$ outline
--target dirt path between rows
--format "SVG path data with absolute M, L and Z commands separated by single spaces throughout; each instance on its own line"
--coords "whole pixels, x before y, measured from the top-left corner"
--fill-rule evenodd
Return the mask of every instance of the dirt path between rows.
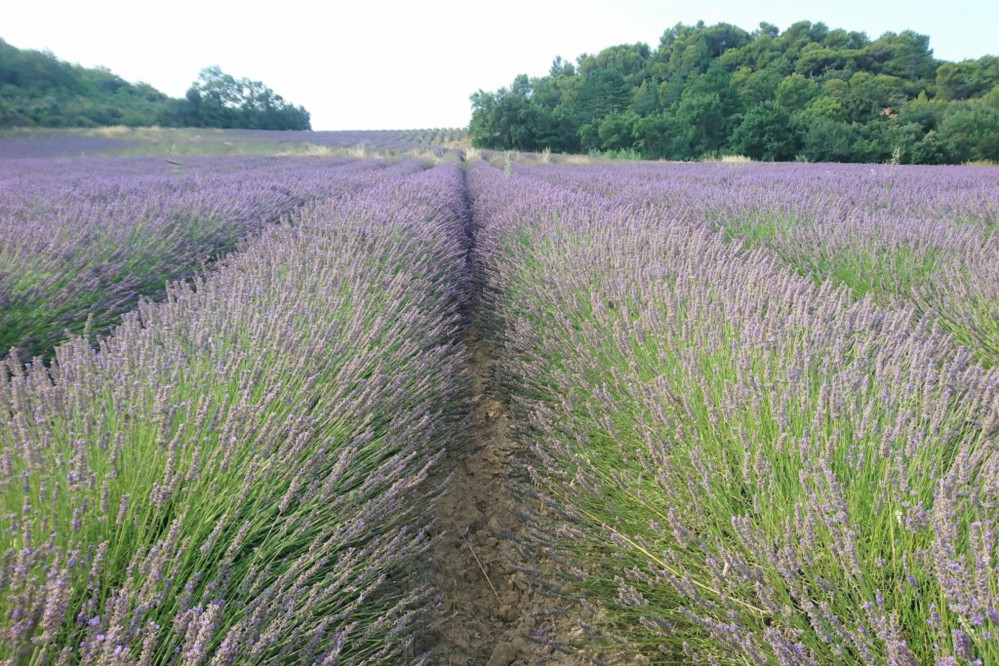
M 519 567 L 524 561 L 518 546 L 525 539 L 526 528 L 518 523 L 518 499 L 510 491 L 514 464 L 521 446 L 505 436 L 509 424 L 506 405 L 487 390 L 495 350 L 480 337 L 474 324 L 467 335 L 475 404 L 474 442 L 445 465 L 444 474 L 452 474 L 447 493 L 438 504 L 438 526 L 447 533 L 434 552 L 435 569 L 431 577 L 443 600 L 442 620 L 435 631 L 432 663 L 447 666 L 525 666 L 537 664 L 576 666 L 591 662 L 554 650 L 551 645 L 568 641 L 577 630 L 569 618 L 557 616 L 559 602 L 537 592 L 529 578 Z

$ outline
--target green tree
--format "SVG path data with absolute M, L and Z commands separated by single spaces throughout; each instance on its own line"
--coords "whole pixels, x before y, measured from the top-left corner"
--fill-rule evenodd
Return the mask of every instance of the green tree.
M 679 122 L 667 112 L 661 112 L 655 115 L 638 118 L 633 130 L 636 149 L 647 159 L 682 159 L 686 158 L 687 143 L 684 131 Z
M 577 105 L 577 112 L 580 125 L 588 123 L 612 113 L 626 109 L 630 105 L 632 94 L 630 88 L 622 75 L 614 69 L 599 68 L 593 70 L 584 78 L 580 87 Z
M 939 127 L 938 136 L 949 162 L 962 162 L 976 160 L 986 160 L 999 161 L 999 110 L 980 103 L 966 102 L 951 102 Z
M 823 118 L 816 118 L 805 124 L 802 140 L 802 154 L 807 160 L 815 162 L 846 162 L 855 161 L 854 146 L 859 137 L 856 129 L 850 125 L 844 122 Z
M 947 107 L 947 103 L 939 99 L 930 100 L 924 90 L 915 98 L 902 106 L 899 115 L 899 121 L 907 123 L 915 123 L 920 126 L 924 134 L 929 131 L 934 130 L 938 127 Z
M 533 85 L 526 75 L 518 75 L 509 89 L 503 88 L 495 93 L 490 93 L 479 90 L 471 96 L 473 111 L 469 128 L 474 145 L 487 148 L 510 149 L 538 151 L 548 148 L 559 151 L 576 149 L 576 126 L 559 107 L 552 109 L 532 103 Z
M 849 87 L 840 100 L 849 121 L 863 124 L 868 123 L 876 119 L 881 115 L 891 113 L 901 102 L 904 96 L 899 90 L 898 79 L 887 75 L 874 75 L 867 72 L 858 72 L 849 79 Z
M 963 100 L 983 96 L 999 83 L 999 58 L 993 57 L 985 57 L 977 61 L 967 60 L 956 63 L 947 62 L 940 64 L 936 71 L 935 80 L 938 96 L 945 100 Z
M 656 114 L 661 108 L 658 92 L 658 87 L 648 81 L 643 81 L 639 87 L 635 90 L 631 108 L 638 116 L 646 116 Z
M 776 42 L 779 49 L 787 56 L 796 60 L 803 49 L 812 43 L 822 43 L 830 31 L 826 25 L 820 22 L 813 24 L 808 21 L 801 21 L 791 25 L 777 37 Z
M 913 146 L 912 157 L 913 164 L 945 164 L 948 160 L 947 148 L 935 130 L 929 130 L 918 143 Z
M 637 43 L 613 46 L 602 50 L 595 56 L 584 54 L 578 60 L 578 73 L 585 78 L 588 77 L 597 70 L 602 69 L 613 70 L 622 76 L 630 87 L 637 87 L 644 79 L 645 70 L 650 58 L 650 49 L 648 45 L 643 43 Z
M 739 153 L 758 160 L 769 161 L 785 161 L 793 159 L 801 149 L 801 139 L 799 129 L 792 121 L 791 115 L 785 108 L 773 101 L 767 101 L 752 107 L 745 115 L 742 121 L 733 133 L 731 141 L 732 149 Z
M 758 104 L 775 98 L 778 87 L 784 78 L 779 66 L 768 66 L 754 71 L 748 67 L 741 68 L 732 74 L 731 79 L 732 84 L 738 92 L 742 106 L 748 108 Z
M 261 129 L 277 130 L 311 130 L 309 113 L 302 107 L 296 107 L 287 103 L 284 99 L 262 83 L 244 78 L 238 80 L 222 71 L 217 65 L 201 70 L 198 79 L 186 93 L 187 106 L 180 111 L 180 115 L 191 120 L 193 125 L 209 127 Z
M 795 65 L 795 70 L 798 74 L 808 78 L 819 77 L 824 75 L 831 71 L 841 69 L 847 64 L 847 56 L 842 50 L 830 48 L 822 44 L 813 42 L 805 46 L 802 50 Z
M 599 149 L 605 151 L 617 151 L 634 148 L 635 144 L 635 130 L 639 117 L 634 111 L 629 109 L 623 111 L 610 114 L 601 119 L 597 131 L 599 142 Z
M 720 98 L 716 93 L 694 92 L 683 97 L 677 111 L 677 119 L 685 129 L 687 143 L 682 158 L 692 158 L 707 154 L 716 154 L 728 137 L 729 125 Z
M 929 47 L 929 37 L 908 30 L 898 34 L 888 32 L 864 48 L 864 53 L 870 60 L 869 65 L 873 73 L 884 74 L 911 80 L 932 80 L 936 73 L 937 66 L 932 56 L 932 51 Z
M 726 66 L 733 70 L 743 66 L 755 71 L 774 66 L 775 61 L 782 58 L 782 52 L 776 41 L 780 31 L 776 26 L 761 21 L 759 28 L 753 32 L 748 43 L 738 49 L 729 51 L 725 56 Z M 776 67 L 782 77 L 787 74 L 791 63 L 785 59 L 784 65 Z
M 826 95 L 820 95 L 812 100 L 808 105 L 806 109 L 808 115 L 802 114 L 803 116 L 813 118 L 822 118 L 839 121 L 845 121 L 846 115 L 841 103 L 834 97 Z
M 684 158 L 698 157 L 705 154 L 717 154 L 721 147 L 726 144 L 742 107 L 738 93 L 732 85 L 729 74 L 719 65 L 713 64 L 706 73 L 697 77 L 686 86 L 676 112 L 676 118 L 685 128 L 685 134 L 688 142 Z
M 568 149 L 627 150 L 626 142 L 646 156 L 689 160 L 733 146 L 762 159 L 788 159 L 799 140 L 799 154 L 813 160 L 882 161 L 897 154 L 909 161 L 963 160 L 990 152 L 971 127 L 971 117 L 988 125 L 992 116 L 978 107 L 999 111 L 999 59 L 992 55 L 958 64 L 934 61 L 927 37 L 910 31 L 886 33 L 873 42 L 866 34 L 802 20 L 783 31 L 765 22 L 751 34 L 728 24 L 676 25 L 664 31 L 654 52 L 641 44 L 624 44 L 579 57 L 577 66 L 557 57 L 546 77 L 523 81 L 525 90 L 504 89 L 474 106 L 472 129 L 478 141 L 509 148 L 530 145 L 564 146 Z M 978 105 L 950 108 L 948 101 Z M 945 128 L 943 118 L 953 116 Z
M 678 24 L 666 30 L 660 38 L 660 43 L 657 53 L 657 60 L 664 65 L 654 71 L 661 80 L 666 80 L 678 73 L 683 78 L 706 71 L 711 61 L 711 57 L 707 42 L 701 38 L 701 33 L 706 26 L 701 20 L 694 26 L 686 26 L 682 24 Z
M 784 78 L 777 87 L 775 93 L 775 98 L 778 104 L 789 110 L 801 110 L 819 93 L 819 87 L 816 82 L 796 72 Z

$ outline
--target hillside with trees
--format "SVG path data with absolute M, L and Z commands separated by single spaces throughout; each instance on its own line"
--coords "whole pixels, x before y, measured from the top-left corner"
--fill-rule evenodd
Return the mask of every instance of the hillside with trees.
M 146 83 L 131 84 L 104 68 L 86 68 L 59 60 L 52 53 L 19 49 L 0 39 L 0 127 L 93 127 L 119 125 L 134 127 L 144 126 L 302 130 L 311 129 L 309 113 L 302 107 L 290 104 L 261 82 L 235 78 L 216 67 L 204 68 L 183 99 L 171 98 Z
M 729 24 L 687 26 L 679 24 L 665 31 L 656 50 L 643 43 L 612 46 L 595 55 L 581 54 L 574 63 L 556 57 L 547 76 L 532 78 L 519 74 L 510 86 L 494 92 L 478 91 L 471 96 L 473 112 L 469 130 L 476 146 L 487 148 L 642 156 L 647 159 L 687 160 L 737 153 L 759 160 L 790 160 L 935 164 L 999 159 L 999 57 L 991 55 L 955 63 L 934 59 L 928 36 L 909 31 L 886 33 L 873 41 L 864 33 L 803 21 L 782 31 L 767 22 L 751 33 Z

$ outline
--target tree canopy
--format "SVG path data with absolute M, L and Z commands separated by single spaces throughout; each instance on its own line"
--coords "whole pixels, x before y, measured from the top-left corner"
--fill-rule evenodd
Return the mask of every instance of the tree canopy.
M 247 79 L 236 79 L 216 66 L 203 69 L 183 99 L 173 99 L 145 83 L 131 84 L 103 68 L 86 68 L 61 61 L 51 53 L 18 49 L 0 39 L 0 127 L 91 127 L 115 125 L 175 127 L 179 126 L 291 130 L 311 130 L 309 113 L 302 107 L 291 105 L 261 82 Z
M 802 20 L 783 30 L 764 22 L 752 34 L 730 24 L 677 25 L 664 31 L 657 50 L 641 43 L 612 46 L 595 54 L 581 54 L 574 63 L 556 57 L 547 76 L 533 78 L 520 74 L 509 88 L 473 93 L 470 131 L 475 145 L 488 148 L 569 152 L 627 151 L 652 159 L 688 160 L 725 153 L 739 153 L 761 160 L 870 161 L 898 160 L 908 163 L 953 163 L 974 160 L 999 160 L 999 57 L 990 55 L 957 63 L 934 59 L 928 37 L 911 31 L 889 32 L 872 41 L 866 34 Z

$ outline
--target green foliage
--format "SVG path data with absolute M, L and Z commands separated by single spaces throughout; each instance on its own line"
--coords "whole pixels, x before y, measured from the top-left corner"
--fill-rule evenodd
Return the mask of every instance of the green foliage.
M 771 161 L 785 161 L 792 160 L 800 150 L 801 142 L 798 129 L 794 124 L 790 113 L 775 102 L 769 101 L 755 106 L 747 112 L 732 138 L 732 146 L 738 153 L 758 160 Z
M 707 154 L 716 155 L 727 142 L 737 115 L 741 109 L 741 101 L 737 91 L 731 83 L 731 78 L 721 66 L 716 63 L 711 65 L 706 73 L 698 76 L 685 87 L 679 103 L 675 107 L 675 116 L 685 140 L 670 157 L 676 159 L 691 159 Z
M 665 112 L 656 115 L 639 118 L 634 127 L 635 144 L 641 155 L 647 159 L 672 158 L 680 154 L 685 144 L 681 127 L 676 118 Z
M 303 108 L 291 105 L 261 82 L 235 78 L 225 73 L 216 65 L 202 70 L 196 83 L 187 91 L 186 98 L 180 104 L 180 115 L 185 118 L 187 126 L 279 130 L 311 130 L 309 113 Z
M 937 69 L 935 79 L 937 93 L 940 98 L 948 100 L 962 100 L 982 95 L 990 89 L 992 84 L 980 62 L 967 60 L 959 63 L 944 62 Z
M 985 105 L 967 102 L 949 106 L 947 113 L 940 125 L 939 136 L 949 161 L 999 160 L 999 110 Z
M 308 112 L 301 106 L 292 106 L 261 83 L 244 79 L 237 80 L 215 67 L 205 68 L 184 99 L 172 99 L 147 84 L 131 84 L 103 68 L 89 69 L 63 62 L 50 53 L 17 49 L 0 39 L 0 127 L 93 127 L 123 125 L 131 127 L 149 126 L 311 130 Z
M 630 150 L 634 152 L 636 126 L 640 118 L 634 111 L 626 110 L 612 113 L 590 124 L 584 125 L 580 130 L 584 145 L 588 150 L 609 151 L 623 151 Z
M 842 96 L 841 103 L 846 113 L 848 121 L 860 123 L 868 123 L 877 119 L 881 114 L 893 112 L 895 107 L 903 103 L 903 98 L 899 92 L 899 79 L 885 75 L 873 75 L 867 72 L 858 72 L 849 79 L 848 88 Z
M 693 92 L 684 96 L 677 111 L 677 119 L 684 129 L 687 141 L 685 158 L 692 157 L 707 153 L 716 153 L 722 144 L 722 136 L 726 130 L 726 119 L 719 96 L 708 92 Z
M 585 79 L 599 69 L 614 71 L 626 80 L 629 86 L 637 87 L 643 79 L 643 74 L 650 57 L 650 50 L 648 45 L 640 43 L 629 45 L 621 45 L 608 48 L 603 50 L 595 56 L 583 55 L 578 59 L 579 64 L 578 71 Z
M 775 91 L 776 102 L 781 106 L 789 110 L 802 110 L 814 98 L 819 94 L 818 85 L 812 78 L 807 78 L 799 73 L 794 73 L 781 80 Z
M 992 55 L 955 64 L 934 60 L 927 36 L 908 31 L 886 33 L 873 41 L 864 33 L 803 21 L 783 31 L 765 22 L 752 34 L 730 24 L 677 26 L 665 30 L 655 51 L 643 44 L 622 44 L 579 57 L 574 65 L 559 56 L 546 77 L 531 79 L 521 75 L 510 88 L 472 95 L 473 114 L 470 130 L 475 145 L 500 149 L 601 152 L 631 149 L 647 158 L 692 159 L 732 152 L 779 160 L 885 161 L 891 158 L 914 163 L 955 163 L 994 158 L 993 110 L 999 112 L 999 58 Z
M 578 118 L 581 125 L 588 123 L 628 107 L 631 100 L 631 90 L 621 73 L 614 69 L 600 68 L 594 70 L 588 75 L 584 77 L 580 88 L 577 103 Z
M 859 136 L 855 127 L 844 122 L 825 118 L 818 118 L 808 124 L 804 132 L 802 154 L 808 161 L 819 162 L 846 162 L 853 161 L 853 146 Z
M 648 81 L 643 81 L 639 87 L 634 91 L 634 99 L 632 103 L 632 109 L 640 116 L 646 116 L 654 114 L 661 109 L 659 98 L 658 87 Z
M 864 54 L 870 58 L 870 71 L 897 77 L 912 81 L 927 81 L 934 77 L 936 70 L 936 63 L 932 57 L 932 51 L 929 47 L 929 37 L 907 30 L 899 34 L 887 33 L 864 49 Z
M 755 70 L 748 66 L 741 67 L 731 76 L 731 82 L 738 92 L 743 105 L 747 108 L 765 101 L 774 99 L 777 90 L 783 79 L 780 67 L 769 66 Z
M 821 95 L 812 100 L 807 107 L 808 114 L 799 114 L 799 119 L 803 120 L 809 117 L 824 118 L 831 120 L 841 121 L 845 120 L 845 112 L 841 103 L 837 98 L 826 95 Z
M 494 94 L 480 90 L 471 96 L 473 112 L 469 127 L 473 143 L 477 147 L 508 150 L 537 151 L 548 149 L 558 152 L 577 152 L 581 149 L 576 113 L 572 105 L 565 103 L 566 98 L 575 100 L 579 87 L 565 82 L 574 80 L 575 75 L 562 72 L 574 72 L 571 66 L 557 58 L 551 69 L 557 74 L 541 80 L 530 80 L 524 75 L 518 76 L 510 88 L 502 88 Z

